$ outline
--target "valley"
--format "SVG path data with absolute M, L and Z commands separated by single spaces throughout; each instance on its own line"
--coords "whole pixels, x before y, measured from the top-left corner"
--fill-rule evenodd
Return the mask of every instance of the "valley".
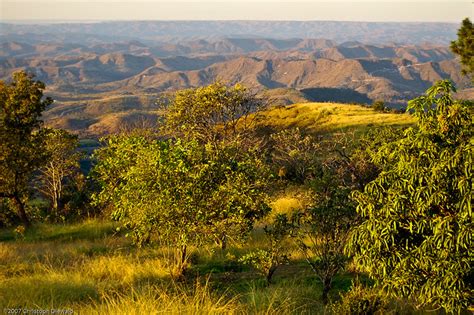
M 15 71 L 26 70 L 48 85 L 46 93 L 56 101 L 44 114 L 47 125 L 68 130 L 88 136 L 98 136 L 117 131 L 120 126 L 145 120 L 155 121 L 161 112 L 157 101 L 163 96 L 178 90 L 203 86 L 219 81 L 229 84 L 241 83 L 258 95 L 269 99 L 270 105 L 284 105 L 309 101 L 371 104 L 374 100 L 382 100 L 391 107 L 404 108 L 407 101 L 419 95 L 439 79 L 451 79 L 457 87 L 460 97 L 472 99 L 474 94 L 469 78 L 461 75 L 459 62 L 449 50 L 449 39 L 453 37 L 453 25 L 444 23 L 396 23 L 300 22 L 208 22 L 120 22 L 24 25 L 18 24 L 2 24 L 0 35 L 0 80 L 7 80 Z M 213 27 L 212 36 L 206 32 L 207 27 Z

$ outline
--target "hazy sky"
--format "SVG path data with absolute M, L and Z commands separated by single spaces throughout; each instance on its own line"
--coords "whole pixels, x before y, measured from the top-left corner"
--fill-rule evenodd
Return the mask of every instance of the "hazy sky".
M 58 21 L 101 20 L 328 20 L 351 21 L 422 21 L 459 22 L 466 17 L 473 18 L 473 0 L 419 0 L 415 1 L 401 0 L 397 1 L 379 0 L 360 1 L 338 0 L 305 0 L 289 1 L 261 0 L 256 1 L 246 0 L 180 0 L 176 1 L 164 0 L 99 0 L 0 0 L 0 17 L 2 21 L 23 20 L 54 20 Z

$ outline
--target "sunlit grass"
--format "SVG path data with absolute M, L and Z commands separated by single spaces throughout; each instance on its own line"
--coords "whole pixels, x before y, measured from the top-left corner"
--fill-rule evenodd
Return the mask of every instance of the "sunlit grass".
M 286 128 L 297 127 L 306 129 L 315 132 L 332 132 L 340 130 L 363 130 L 371 126 L 388 126 L 407 126 L 415 123 L 415 118 L 408 114 L 385 113 L 377 112 L 368 107 L 358 105 L 354 105 L 334 103 L 303 103 L 284 106 L 274 107 L 262 113 L 259 124 L 279 128 Z
M 180 284 L 171 283 L 166 286 L 145 286 L 137 288 L 130 287 L 122 292 L 112 292 L 105 294 L 101 297 L 101 302 L 94 302 L 89 305 L 79 307 L 79 313 L 90 314 L 154 314 L 158 313 L 167 314 L 236 314 L 241 307 L 238 302 L 236 297 L 230 297 L 225 294 L 218 295 L 213 293 L 207 282 L 203 284 L 197 283 L 188 288 Z
M 0 308 L 69 308 L 82 314 L 143 314 L 157 312 L 176 314 L 276 314 L 300 313 L 296 310 L 306 310 L 322 309 L 318 298 L 319 282 L 306 280 L 308 268 L 300 263 L 296 270 L 289 266 L 275 273 L 275 285 L 267 287 L 259 274 L 250 268 L 240 264 L 237 259 L 253 248 L 265 246 L 262 229 L 255 229 L 246 243 L 233 245 L 224 251 L 211 245 L 194 249 L 194 256 L 186 282 L 176 283 L 169 276 L 169 267 L 166 259 L 168 249 L 154 246 L 137 249 L 127 238 L 115 232 L 115 223 L 92 220 L 69 225 L 39 224 L 26 231 L 24 239 L 16 239 L 12 236 L 13 228 L 1 231 L 3 241 L 0 245 Z M 294 280 L 297 273 L 300 280 Z

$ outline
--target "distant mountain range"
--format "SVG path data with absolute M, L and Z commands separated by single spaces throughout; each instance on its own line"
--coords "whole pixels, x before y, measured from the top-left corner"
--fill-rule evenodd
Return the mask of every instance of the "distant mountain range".
M 455 38 L 459 25 L 455 23 L 405 23 L 317 21 L 135 21 L 131 22 L 70 23 L 42 24 L 16 24 L 0 23 L 0 41 L 43 41 L 53 42 L 64 41 L 80 43 L 91 43 L 99 41 L 105 41 L 112 42 L 137 39 L 148 44 L 159 41 L 178 43 L 184 39 L 200 38 L 209 38 L 214 39 L 226 37 L 237 38 L 275 38 L 279 39 L 298 38 L 326 38 L 341 43 L 347 41 L 360 41 L 365 43 L 378 44 L 396 43 L 403 44 L 413 44 L 428 43 L 445 45 Z
M 455 38 L 457 25 L 441 23 L 372 23 L 330 22 L 115 22 L 111 23 L 32 25 L 0 24 L 0 79 L 7 79 L 15 71 L 25 68 L 47 84 L 47 93 L 57 100 L 45 117 L 56 126 L 76 130 L 90 129 L 92 125 L 99 123 L 91 132 L 99 133 L 107 128 L 96 119 L 100 114 L 114 114 L 112 121 L 119 124 L 128 117 L 156 117 L 154 103 L 159 93 L 206 85 L 218 80 L 231 84 L 240 82 L 252 89 L 268 95 L 277 102 L 284 103 L 304 100 L 372 103 L 375 99 L 382 99 L 394 106 L 403 106 L 408 100 L 421 94 L 438 79 L 452 79 L 464 98 L 474 98 L 474 90 L 469 79 L 461 75 L 459 63 L 446 44 Z
M 216 80 L 232 83 L 240 82 L 252 88 L 267 89 L 287 87 L 298 89 L 323 88 L 346 88 L 362 93 L 372 100 L 381 99 L 394 103 L 401 103 L 421 93 L 435 81 L 446 78 L 453 80 L 461 89 L 469 87 L 469 79 L 461 76 L 459 65 L 447 46 L 425 45 L 367 45 L 355 41 L 338 44 L 330 40 L 320 39 L 289 39 L 285 40 L 261 39 L 227 38 L 215 41 L 201 40 L 184 41 L 178 44 L 169 43 L 150 47 L 138 41 L 93 44 L 51 43 L 32 44 L 16 42 L 1 43 L 0 58 L 0 78 L 6 79 L 12 72 L 22 69 L 35 73 L 38 79 L 45 81 L 52 93 L 108 93 L 116 91 L 131 93 L 155 93 L 209 84 Z

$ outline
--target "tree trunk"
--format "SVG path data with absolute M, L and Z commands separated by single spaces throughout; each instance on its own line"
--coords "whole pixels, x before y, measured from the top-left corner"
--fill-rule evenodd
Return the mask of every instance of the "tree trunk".
M 328 295 L 331 289 L 332 285 L 332 278 L 330 277 L 325 277 L 323 280 L 323 287 L 322 296 L 323 304 L 325 304 L 325 306 L 328 302 Z
M 227 239 L 225 234 L 223 233 L 221 236 L 220 242 L 221 248 L 221 250 L 225 250 L 227 247 Z
M 269 270 L 266 276 L 267 285 L 269 285 L 273 282 L 271 282 L 273 274 L 274 274 L 277 268 L 277 266 L 273 265 L 272 265 Z
M 185 273 L 186 271 L 187 253 L 187 249 L 186 245 L 183 245 L 179 251 L 178 254 L 177 264 L 174 277 L 175 276 L 178 280 L 184 280 Z
M 20 218 L 22 222 L 25 227 L 29 227 L 31 224 L 31 223 L 26 213 L 25 206 L 21 199 L 18 195 L 15 195 L 12 199 L 13 203 L 17 209 L 17 213 Z

